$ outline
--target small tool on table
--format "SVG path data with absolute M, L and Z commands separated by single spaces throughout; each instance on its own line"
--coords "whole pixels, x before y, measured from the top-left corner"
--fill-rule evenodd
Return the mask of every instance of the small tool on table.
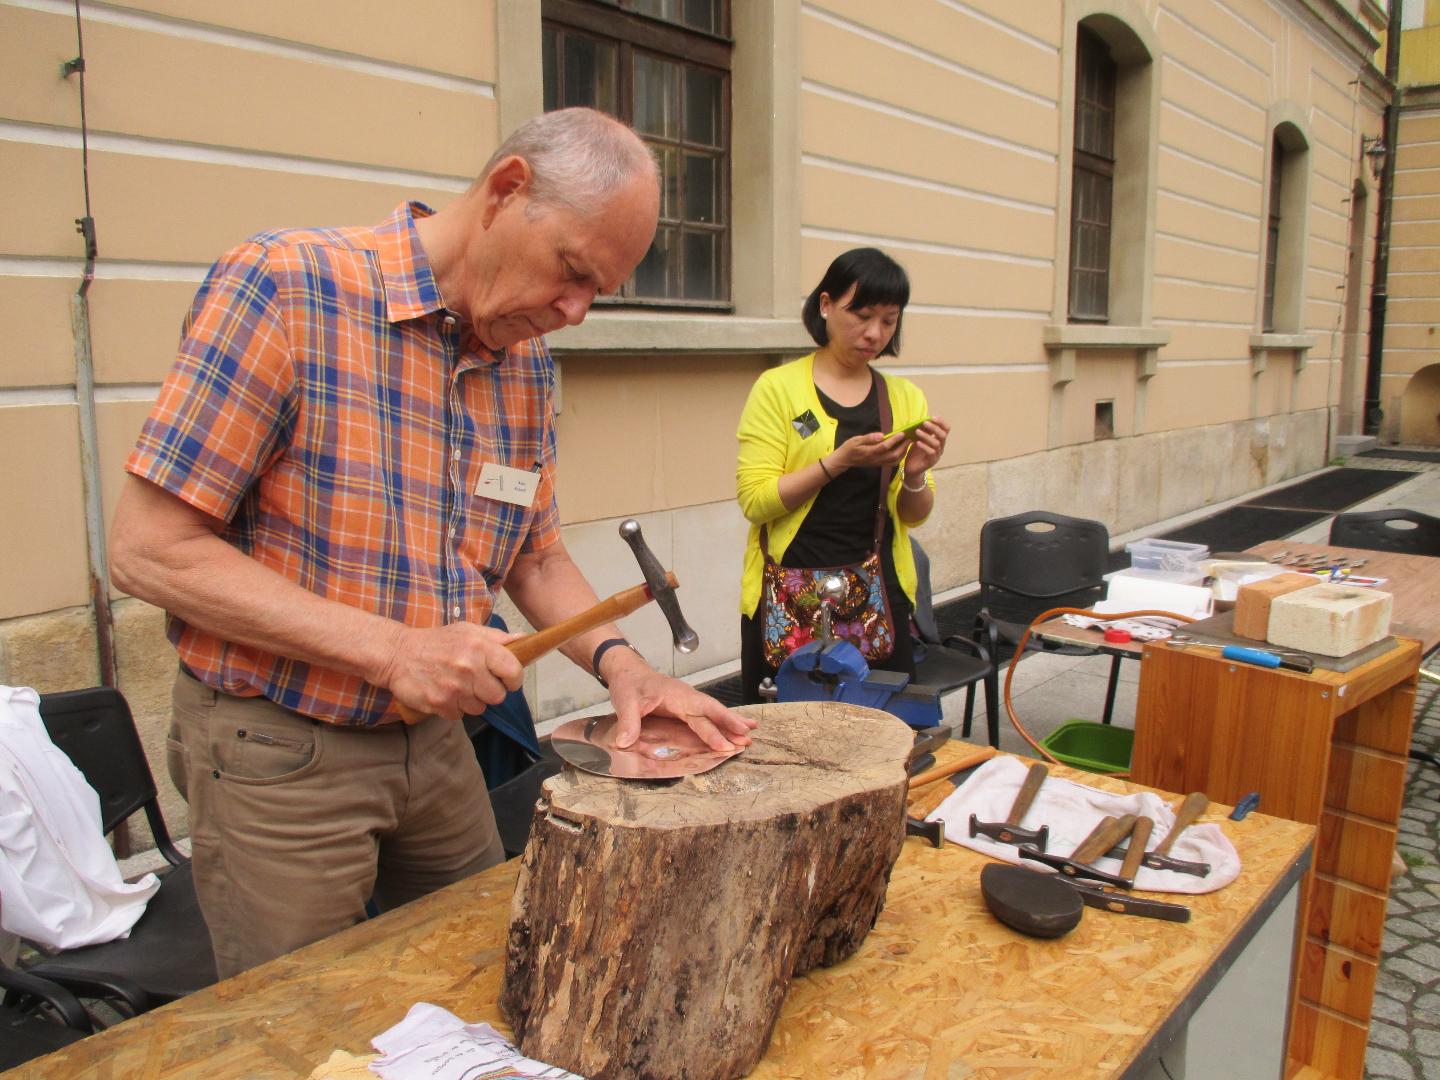
M 1030 768 L 1005 821 L 1001 822 L 981 822 L 973 812 L 969 819 L 969 836 L 974 837 L 982 834 L 1001 843 L 1032 846 L 1043 852 L 1047 847 L 1049 835 L 1049 825 L 1042 825 L 1037 828 L 1025 828 L 1020 824 L 1034 801 L 1048 774 L 1048 766 L 1043 763 L 1034 763 Z
M 1203 641 L 1182 633 L 1175 633 L 1165 640 L 1165 644 L 1179 648 L 1202 648 L 1219 650 L 1222 658 L 1269 668 L 1284 668 L 1307 674 L 1314 671 L 1314 659 L 1309 654 L 1289 651 L 1271 650 Z
M 1135 815 L 1105 817 L 1069 856 L 1051 852 L 1043 852 L 1033 847 L 1022 846 L 1017 850 L 1021 858 L 1044 863 L 1069 878 L 1081 878 L 1098 881 L 1128 889 L 1133 888 L 1133 876 L 1127 880 L 1122 876 L 1097 869 L 1091 864 L 1106 853 L 1121 839 L 1132 831 L 1137 819 Z
M 1208 863 L 1175 859 L 1169 855 L 1169 851 L 1180 834 L 1198 819 L 1209 805 L 1209 798 L 1202 792 L 1194 792 L 1186 796 L 1177 812 L 1175 820 L 1171 828 L 1159 845 L 1152 851 L 1144 853 L 1140 864 L 1151 869 L 1172 871 L 1204 877 L 1210 873 L 1211 868 Z M 1128 860 L 1136 842 L 1133 834 L 1128 849 L 1111 849 L 1109 856 Z

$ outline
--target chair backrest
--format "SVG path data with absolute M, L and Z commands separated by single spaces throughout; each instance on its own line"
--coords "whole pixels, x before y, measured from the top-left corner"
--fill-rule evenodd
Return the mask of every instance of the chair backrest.
M 1338 546 L 1416 555 L 1440 556 L 1440 518 L 1403 508 L 1363 512 L 1343 513 L 1336 516 L 1331 525 L 1328 543 Z
M 933 598 L 930 580 L 930 565 L 928 556 L 917 539 L 912 535 L 910 539 L 917 580 L 915 600 L 912 615 L 913 621 L 923 643 L 932 644 L 940 644 L 940 636 L 933 609 Z
M 1042 511 L 1033 511 L 985 522 L 980 535 L 980 580 L 982 605 L 990 606 L 996 589 L 1015 596 L 1036 599 L 1054 599 L 1103 587 L 1109 551 L 1108 530 L 1101 522 Z
M 175 866 L 186 860 L 172 842 L 158 804 L 157 789 L 127 702 L 118 690 L 109 686 L 41 695 L 39 711 L 51 739 L 71 760 L 100 797 L 102 828 L 107 834 L 138 810 L 144 810 L 158 849 Z

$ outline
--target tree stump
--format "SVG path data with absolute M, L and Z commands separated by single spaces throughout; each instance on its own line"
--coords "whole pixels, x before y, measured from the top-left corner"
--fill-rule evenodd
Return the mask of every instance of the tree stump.
M 904 837 L 907 756 L 914 740 L 910 729 L 891 714 L 842 704 L 806 702 L 747 707 L 760 721 L 750 748 L 711 772 L 666 782 L 622 780 L 567 769 L 545 783 L 513 896 L 501 1009 L 526 1055 L 589 1077 L 722 1078 L 744 1076 L 765 1051 L 791 978 L 850 957 L 875 923 Z

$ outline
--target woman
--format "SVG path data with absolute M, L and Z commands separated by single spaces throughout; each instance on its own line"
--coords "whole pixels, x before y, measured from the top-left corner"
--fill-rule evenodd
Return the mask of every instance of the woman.
M 765 558 L 761 540 L 774 561 L 787 568 L 839 567 L 861 562 L 875 547 L 882 470 L 891 470 L 880 527 L 879 552 L 896 645 L 888 659 L 870 661 L 872 667 L 914 673 L 908 626 L 917 582 L 907 529 L 926 520 L 935 500 L 930 472 L 943 453 L 950 425 L 930 415 L 923 393 L 906 378 L 883 375 L 870 366 L 877 357 L 898 355 L 902 315 L 910 293 L 905 270 L 878 249 L 860 247 L 836 258 L 803 306 L 802 321 L 819 347 L 814 353 L 764 373 L 752 389 L 740 421 L 737 499 L 751 525 L 745 558 L 741 600 L 742 681 L 746 703 L 757 703 L 760 680 L 775 671 L 765 659 L 760 606 Z M 889 414 L 888 426 L 882 427 L 882 411 Z

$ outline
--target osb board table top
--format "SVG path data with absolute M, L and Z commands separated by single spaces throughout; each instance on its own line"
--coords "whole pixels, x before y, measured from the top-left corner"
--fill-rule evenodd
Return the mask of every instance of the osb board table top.
M 990 917 L 979 894 L 978 877 L 986 858 L 950 844 L 935 850 L 920 838 L 907 839 L 877 925 L 854 958 L 794 981 L 757 1077 L 1014 1077 L 1034 1072 L 1070 1078 L 1122 1075 L 1169 1039 L 1307 863 L 1313 828 L 1255 813 L 1242 822 L 1223 823 L 1245 862 L 1240 879 L 1219 893 L 1183 899 L 1194 911 L 1187 925 L 1086 910 L 1079 928 L 1060 940 L 1044 941 L 1017 936 Z M 511 897 L 519 862 L 513 861 L 19 1068 L 7 1078 L 36 1078 L 305 1077 L 336 1048 L 364 1054 L 371 1037 L 399 1020 L 412 1002 L 427 1001 L 509 1033 L 497 1010 Z M 1055 767 L 1052 772 L 1114 791 L 1136 790 L 1136 785 Z M 951 787 L 943 782 L 917 792 L 916 805 L 937 802 Z M 941 748 L 941 762 L 974 748 L 953 743 Z M 1212 807 L 1202 820 L 1220 821 L 1229 808 Z

